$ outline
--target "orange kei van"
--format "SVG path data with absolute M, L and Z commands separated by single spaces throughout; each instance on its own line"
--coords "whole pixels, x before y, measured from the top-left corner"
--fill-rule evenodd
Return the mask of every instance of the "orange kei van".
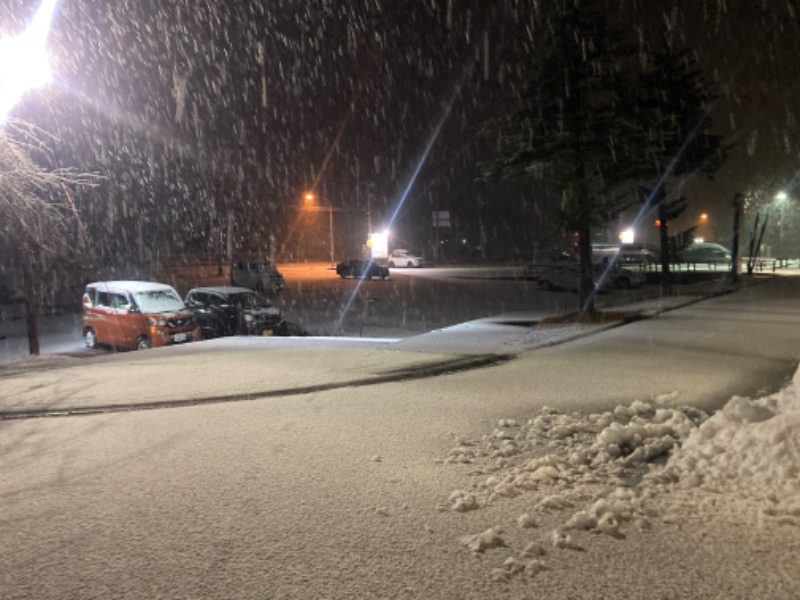
M 175 289 L 165 284 L 141 281 L 108 281 L 87 284 L 82 300 L 83 336 L 87 347 L 94 348 L 101 344 L 124 349 L 143 349 L 187 342 L 200 339 L 200 331 L 193 318 L 193 314 L 185 305 Z

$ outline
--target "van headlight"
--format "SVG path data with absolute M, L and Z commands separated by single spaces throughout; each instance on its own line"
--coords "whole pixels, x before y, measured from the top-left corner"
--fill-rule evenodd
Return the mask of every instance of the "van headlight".
M 148 321 L 150 325 L 163 327 L 167 324 L 165 320 L 163 319 L 157 319 L 150 317 L 148 317 Z
M 250 322 L 254 321 L 254 319 L 253 315 L 247 314 L 245 316 L 244 314 L 244 319 L 246 322 Z

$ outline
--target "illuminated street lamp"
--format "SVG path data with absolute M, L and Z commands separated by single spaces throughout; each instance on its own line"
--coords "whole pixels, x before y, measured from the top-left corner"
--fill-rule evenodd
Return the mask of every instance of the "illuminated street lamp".
M 696 226 L 696 233 L 694 237 L 694 243 L 702 243 L 706 241 L 714 239 L 713 233 L 713 229 L 710 225 L 710 219 L 708 213 L 704 212 L 697 217 Z
M 333 227 L 333 206 L 329 199 L 315 194 L 310 191 L 303 196 L 308 206 L 319 206 L 314 204 L 315 200 L 322 200 L 328 204 L 327 208 L 329 215 L 329 231 L 330 253 L 330 258 L 332 265 L 335 261 Z
M 57 0 L 43 0 L 27 29 L 18 36 L 0 40 L 0 125 L 5 121 L 9 113 L 27 91 L 46 83 L 50 76 L 45 47 L 53 15 L 57 4 Z

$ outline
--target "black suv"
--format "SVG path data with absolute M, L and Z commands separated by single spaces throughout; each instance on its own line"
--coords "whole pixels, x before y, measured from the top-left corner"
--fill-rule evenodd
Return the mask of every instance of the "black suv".
M 288 327 L 281 314 L 280 310 L 272 306 L 268 300 L 253 290 L 239 287 L 221 286 L 195 288 L 187 292 L 186 305 L 193 310 L 195 319 L 202 331 L 203 337 L 207 339 L 216 337 L 236 335 L 288 335 Z
M 385 280 L 389 275 L 389 269 L 385 265 L 381 265 L 369 260 L 349 260 L 337 264 L 336 269 L 337 274 L 343 279 L 347 277 L 372 279 L 374 276 Z

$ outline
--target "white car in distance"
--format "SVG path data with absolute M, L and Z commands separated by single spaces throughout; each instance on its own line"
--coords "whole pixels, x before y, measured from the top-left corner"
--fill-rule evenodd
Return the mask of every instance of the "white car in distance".
M 423 266 L 423 261 L 422 257 L 411 254 L 407 249 L 395 249 L 387 256 L 387 266 L 391 268 L 400 267 L 415 268 Z

